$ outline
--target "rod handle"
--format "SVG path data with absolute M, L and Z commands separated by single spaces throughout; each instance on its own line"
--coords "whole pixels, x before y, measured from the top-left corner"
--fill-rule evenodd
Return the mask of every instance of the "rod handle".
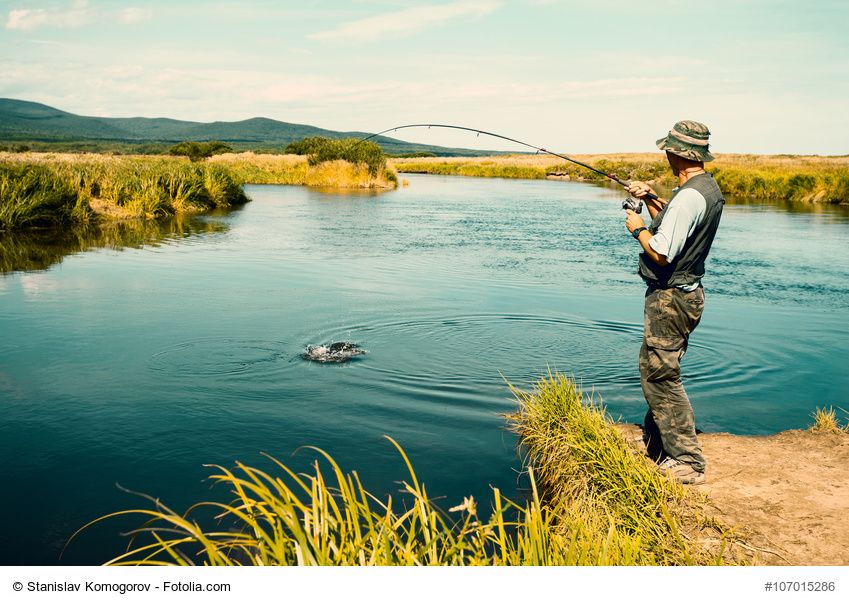
M 627 189 L 630 184 L 630 181 L 624 181 L 619 179 L 614 175 L 607 175 L 612 179 Z M 644 197 L 653 200 L 657 200 L 660 198 L 655 194 L 651 193 L 647 193 Z

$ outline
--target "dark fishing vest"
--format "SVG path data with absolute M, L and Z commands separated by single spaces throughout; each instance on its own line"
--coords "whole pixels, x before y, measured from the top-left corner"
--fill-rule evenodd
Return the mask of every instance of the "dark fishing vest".
M 687 239 L 681 252 L 672 262 L 665 266 L 661 266 L 651 260 L 645 252 L 641 253 L 638 272 L 649 286 L 662 288 L 689 285 L 698 281 L 705 275 L 705 262 L 716 234 L 725 200 L 711 173 L 703 173 L 688 179 L 686 183 L 677 190 L 668 203 L 655 217 L 648 229 L 652 234 L 656 233 L 668 208 L 674 201 L 676 195 L 685 189 L 692 188 L 702 194 L 706 201 L 706 209 L 703 217 L 692 233 Z

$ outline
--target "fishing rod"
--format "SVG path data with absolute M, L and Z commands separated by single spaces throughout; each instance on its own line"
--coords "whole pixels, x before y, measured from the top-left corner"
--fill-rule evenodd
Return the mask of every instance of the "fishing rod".
M 478 137 L 482 134 L 518 144 L 535 150 L 539 153 L 546 153 L 576 164 L 605 177 L 617 183 L 627 189 L 630 183 L 619 178 L 615 174 L 605 172 L 590 165 L 565 155 L 512 138 L 483 130 L 461 126 L 442 124 L 410 124 L 393 127 L 367 136 L 359 141 L 364 142 L 387 133 L 403 129 L 421 127 L 431 128 L 433 127 L 459 130 L 476 133 Z M 638 213 L 642 210 L 642 201 L 629 195 L 623 204 L 623 208 L 633 210 Z M 645 197 L 655 200 L 659 199 L 655 194 L 647 193 Z

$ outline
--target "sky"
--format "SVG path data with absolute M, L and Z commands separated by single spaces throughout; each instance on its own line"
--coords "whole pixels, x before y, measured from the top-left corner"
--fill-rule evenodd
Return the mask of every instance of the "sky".
M 609 0 L 438 0 L 411 3 L 392 0 L 204 1 L 0 0 L 0 96 L 41 102 L 76 114 L 115 117 L 167 117 L 195 121 L 238 120 L 260 116 L 336 130 L 380 131 L 400 124 L 427 122 L 455 124 L 501 133 L 539 146 L 572 153 L 657 151 L 653 143 L 679 119 L 693 119 L 708 124 L 715 152 L 849 154 L 849 35 L 849 3 L 844 0 L 714 0 L 710 2 Z M 466 133 L 432 129 L 400 132 L 398 138 L 430 144 L 515 150 L 516 146 Z

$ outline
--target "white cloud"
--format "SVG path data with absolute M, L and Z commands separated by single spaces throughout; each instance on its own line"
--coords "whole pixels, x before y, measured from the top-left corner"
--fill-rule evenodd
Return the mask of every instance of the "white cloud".
M 507 104 L 542 104 L 574 99 L 640 97 L 677 92 L 688 86 L 682 78 L 569 79 L 540 81 L 497 78 L 469 80 L 466 74 L 447 74 L 433 81 L 392 76 L 365 82 L 356 77 L 339 78 L 299 72 L 257 69 L 190 69 L 157 65 L 122 64 L 101 66 L 80 62 L 50 63 L 0 61 L 0 92 L 57 105 L 60 109 L 90 115 L 93 107 L 114 107 L 106 114 L 115 116 L 140 115 L 165 115 L 195 120 L 239 119 L 263 114 L 286 121 L 285 110 L 297 106 L 342 110 L 355 104 L 404 107 L 419 100 L 430 106 L 456 106 L 459 101 L 472 108 L 499 100 Z M 75 99 L 79 102 L 70 106 L 61 99 Z
M 120 11 L 118 15 L 118 22 L 125 24 L 135 24 L 150 20 L 152 16 L 152 10 L 133 7 L 129 7 Z
M 57 28 L 76 28 L 97 23 L 107 23 L 134 24 L 149 20 L 152 15 L 151 10 L 132 7 L 121 9 L 105 9 L 91 6 L 87 0 L 76 0 L 67 8 L 50 8 L 16 9 L 10 11 L 7 17 L 5 27 L 9 30 L 31 31 L 36 29 L 48 27 Z
M 437 26 L 452 20 L 467 17 L 483 17 L 497 10 L 503 3 L 499 0 L 462 0 L 454 3 L 419 6 L 372 16 L 344 23 L 332 29 L 310 34 L 308 38 L 315 40 L 367 41 L 383 37 L 400 37 L 416 33 L 429 28 Z
M 341 130 L 378 131 L 396 124 L 423 122 L 460 124 L 498 132 L 550 148 L 576 152 L 654 151 L 653 141 L 686 111 L 686 115 L 709 124 L 716 135 L 716 149 L 723 152 L 780 153 L 845 153 L 849 120 L 840 118 L 843 97 L 831 99 L 804 92 L 778 95 L 749 90 L 748 82 L 723 83 L 714 78 L 694 80 L 694 75 L 609 78 L 548 77 L 543 80 L 527 75 L 519 79 L 470 67 L 477 75 L 450 72 L 423 79 L 400 70 L 381 70 L 381 76 L 365 81 L 355 75 L 333 76 L 294 70 L 172 66 L 165 62 L 97 65 L 87 61 L 0 61 L 0 96 L 33 100 L 83 115 L 116 116 L 160 116 L 197 121 L 236 120 L 259 116 Z M 424 130 L 398 134 L 399 138 L 431 144 L 492 149 L 516 149 L 493 140 L 472 138 L 467 134 Z M 792 129 L 774 129 L 781 116 L 796 116 Z M 816 139 L 809 136 L 812 131 L 822 134 Z M 799 106 L 809 110 L 800 115 Z

